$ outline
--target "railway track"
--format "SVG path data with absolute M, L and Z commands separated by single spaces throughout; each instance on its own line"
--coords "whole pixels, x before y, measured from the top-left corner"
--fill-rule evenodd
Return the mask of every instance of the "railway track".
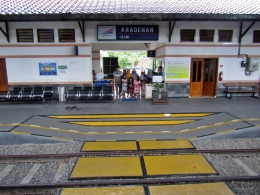
M 57 194 L 57 190 L 63 187 L 86 186 L 97 186 L 120 185 L 139 185 L 181 183 L 206 182 L 230 181 L 259 182 L 260 180 L 259 168 L 252 166 L 253 162 L 260 162 L 260 149 L 224 149 L 202 150 L 194 150 L 186 149 L 184 150 L 160 150 L 138 151 L 124 151 L 102 152 L 86 152 L 62 154 L 38 154 L 16 155 L 0 155 L 0 195 L 2 190 L 6 195 L 7 193 L 14 194 Z M 213 166 L 219 173 L 219 175 L 197 176 L 180 176 L 142 177 L 136 179 L 128 178 L 109 178 L 77 180 L 68 180 L 69 175 L 76 161 L 77 157 L 99 157 L 122 156 L 167 155 L 173 154 L 203 154 L 204 156 Z M 226 170 L 237 170 L 237 173 L 226 174 Z M 217 159 L 224 163 L 221 164 L 215 162 L 216 158 Z

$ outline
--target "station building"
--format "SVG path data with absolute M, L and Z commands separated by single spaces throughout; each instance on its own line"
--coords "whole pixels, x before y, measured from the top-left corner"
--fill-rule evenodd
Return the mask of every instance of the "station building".
M 144 0 L 140 1 L 134 0 L 80 0 L 76 1 L 62 0 L 45 1 L 41 0 L 5 0 L 0 3 L 0 91 L 4 91 L 16 86 L 61 86 L 92 85 L 92 70 L 100 71 L 100 62 L 101 58 L 100 51 L 105 50 L 155 50 L 155 57 L 164 68 L 164 77 L 168 92 L 170 97 L 202 97 L 206 96 L 213 97 L 224 95 L 223 83 L 259 83 L 260 73 L 259 65 L 260 53 L 260 2 L 252 0 L 218 0 L 214 1 L 200 0 Z M 153 36 L 149 37 L 152 32 Z

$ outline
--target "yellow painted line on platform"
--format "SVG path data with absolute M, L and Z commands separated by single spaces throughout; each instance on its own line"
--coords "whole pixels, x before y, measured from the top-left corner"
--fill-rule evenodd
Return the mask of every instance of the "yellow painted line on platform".
M 235 131 L 235 129 L 231 129 L 233 130 L 227 130 L 215 133 L 217 134 L 221 134 L 230 133 Z
M 74 179 L 81 178 L 93 178 L 98 177 L 96 178 L 105 177 L 122 177 L 129 176 L 127 177 L 134 176 L 143 176 L 142 172 L 141 165 L 139 157 L 92 157 L 90 158 L 78 158 L 78 160 L 71 174 L 70 178 Z
M 152 114 L 146 113 L 148 114 L 105 114 L 97 115 L 99 114 L 91 115 L 61 115 L 49 116 L 50 118 L 63 119 L 102 119 L 117 118 L 115 119 L 122 118 L 157 118 L 182 117 L 201 117 L 208 116 L 213 114 L 215 113 L 189 113 L 163 114 Z
M 211 125 L 199 127 L 190 129 L 182 130 L 180 131 L 183 132 L 190 132 L 194 131 L 201 130 L 208 128 L 213 128 L 217 126 L 223 126 L 229 124 L 231 124 L 241 122 L 245 122 L 242 120 L 237 120 L 235 121 L 231 121 L 218 123 Z
M 31 133 L 24 132 L 12 131 L 9 133 L 16 134 L 29 135 L 31 135 Z
M 73 141 L 73 139 L 69 138 L 60 137 L 56 136 L 52 136 L 52 138 L 62 140 L 69 141 Z
M 187 140 L 159 140 L 157 141 L 139 141 L 140 149 L 142 150 L 159 149 L 175 149 L 194 148 L 194 146 Z
M 60 195 L 145 195 L 144 188 L 141 186 L 122 186 L 118 187 L 103 187 L 79 188 L 63 188 Z M 161 195 L 163 195 L 162 193 Z
M 97 142 L 85 142 L 81 150 L 82 151 L 103 151 L 120 150 L 137 150 L 137 146 L 135 141 L 127 141 L 109 142 L 99 142 L 95 141 Z
M 167 175 L 198 174 L 216 174 L 217 172 L 201 154 L 193 154 L 189 155 L 171 155 L 149 156 L 143 156 L 146 168 L 147 174 L 148 175 Z
M 93 122 L 95 121 L 89 122 L 70 122 L 70 124 L 74 124 L 88 126 L 141 126 L 158 125 L 175 125 L 187 123 L 196 121 L 194 120 L 173 120 L 169 121 L 101 121 Z
M 234 194 L 228 186 L 223 182 L 219 182 L 215 183 L 208 183 L 188 184 L 168 185 L 149 186 L 150 195 L 198 195 L 203 195 L 201 194 L 210 195 L 234 195 Z

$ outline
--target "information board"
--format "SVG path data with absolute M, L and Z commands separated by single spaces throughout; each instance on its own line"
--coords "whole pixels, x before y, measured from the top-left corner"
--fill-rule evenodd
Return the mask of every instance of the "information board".
M 55 62 L 40 62 L 39 65 L 39 72 L 40 76 L 56 75 L 57 75 L 57 71 L 56 64 Z
M 140 40 L 152 40 L 156 41 L 158 40 L 159 32 L 159 26 L 157 25 L 125 25 L 105 26 L 99 26 L 101 25 L 97 26 L 97 39 L 100 41 L 106 41 L 110 40 L 119 41 L 128 41 L 135 40 L 133 41 Z

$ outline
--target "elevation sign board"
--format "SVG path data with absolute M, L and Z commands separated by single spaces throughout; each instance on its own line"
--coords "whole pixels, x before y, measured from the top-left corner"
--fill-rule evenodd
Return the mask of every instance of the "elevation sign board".
M 149 40 L 156 41 L 158 40 L 159 32 L 159 26 L 157 25 L 118 25 L 114 26 L 97 26 L 97 39 L 100 41 L 127 41 L 135 40 L 133 41 L 140 40 Z

